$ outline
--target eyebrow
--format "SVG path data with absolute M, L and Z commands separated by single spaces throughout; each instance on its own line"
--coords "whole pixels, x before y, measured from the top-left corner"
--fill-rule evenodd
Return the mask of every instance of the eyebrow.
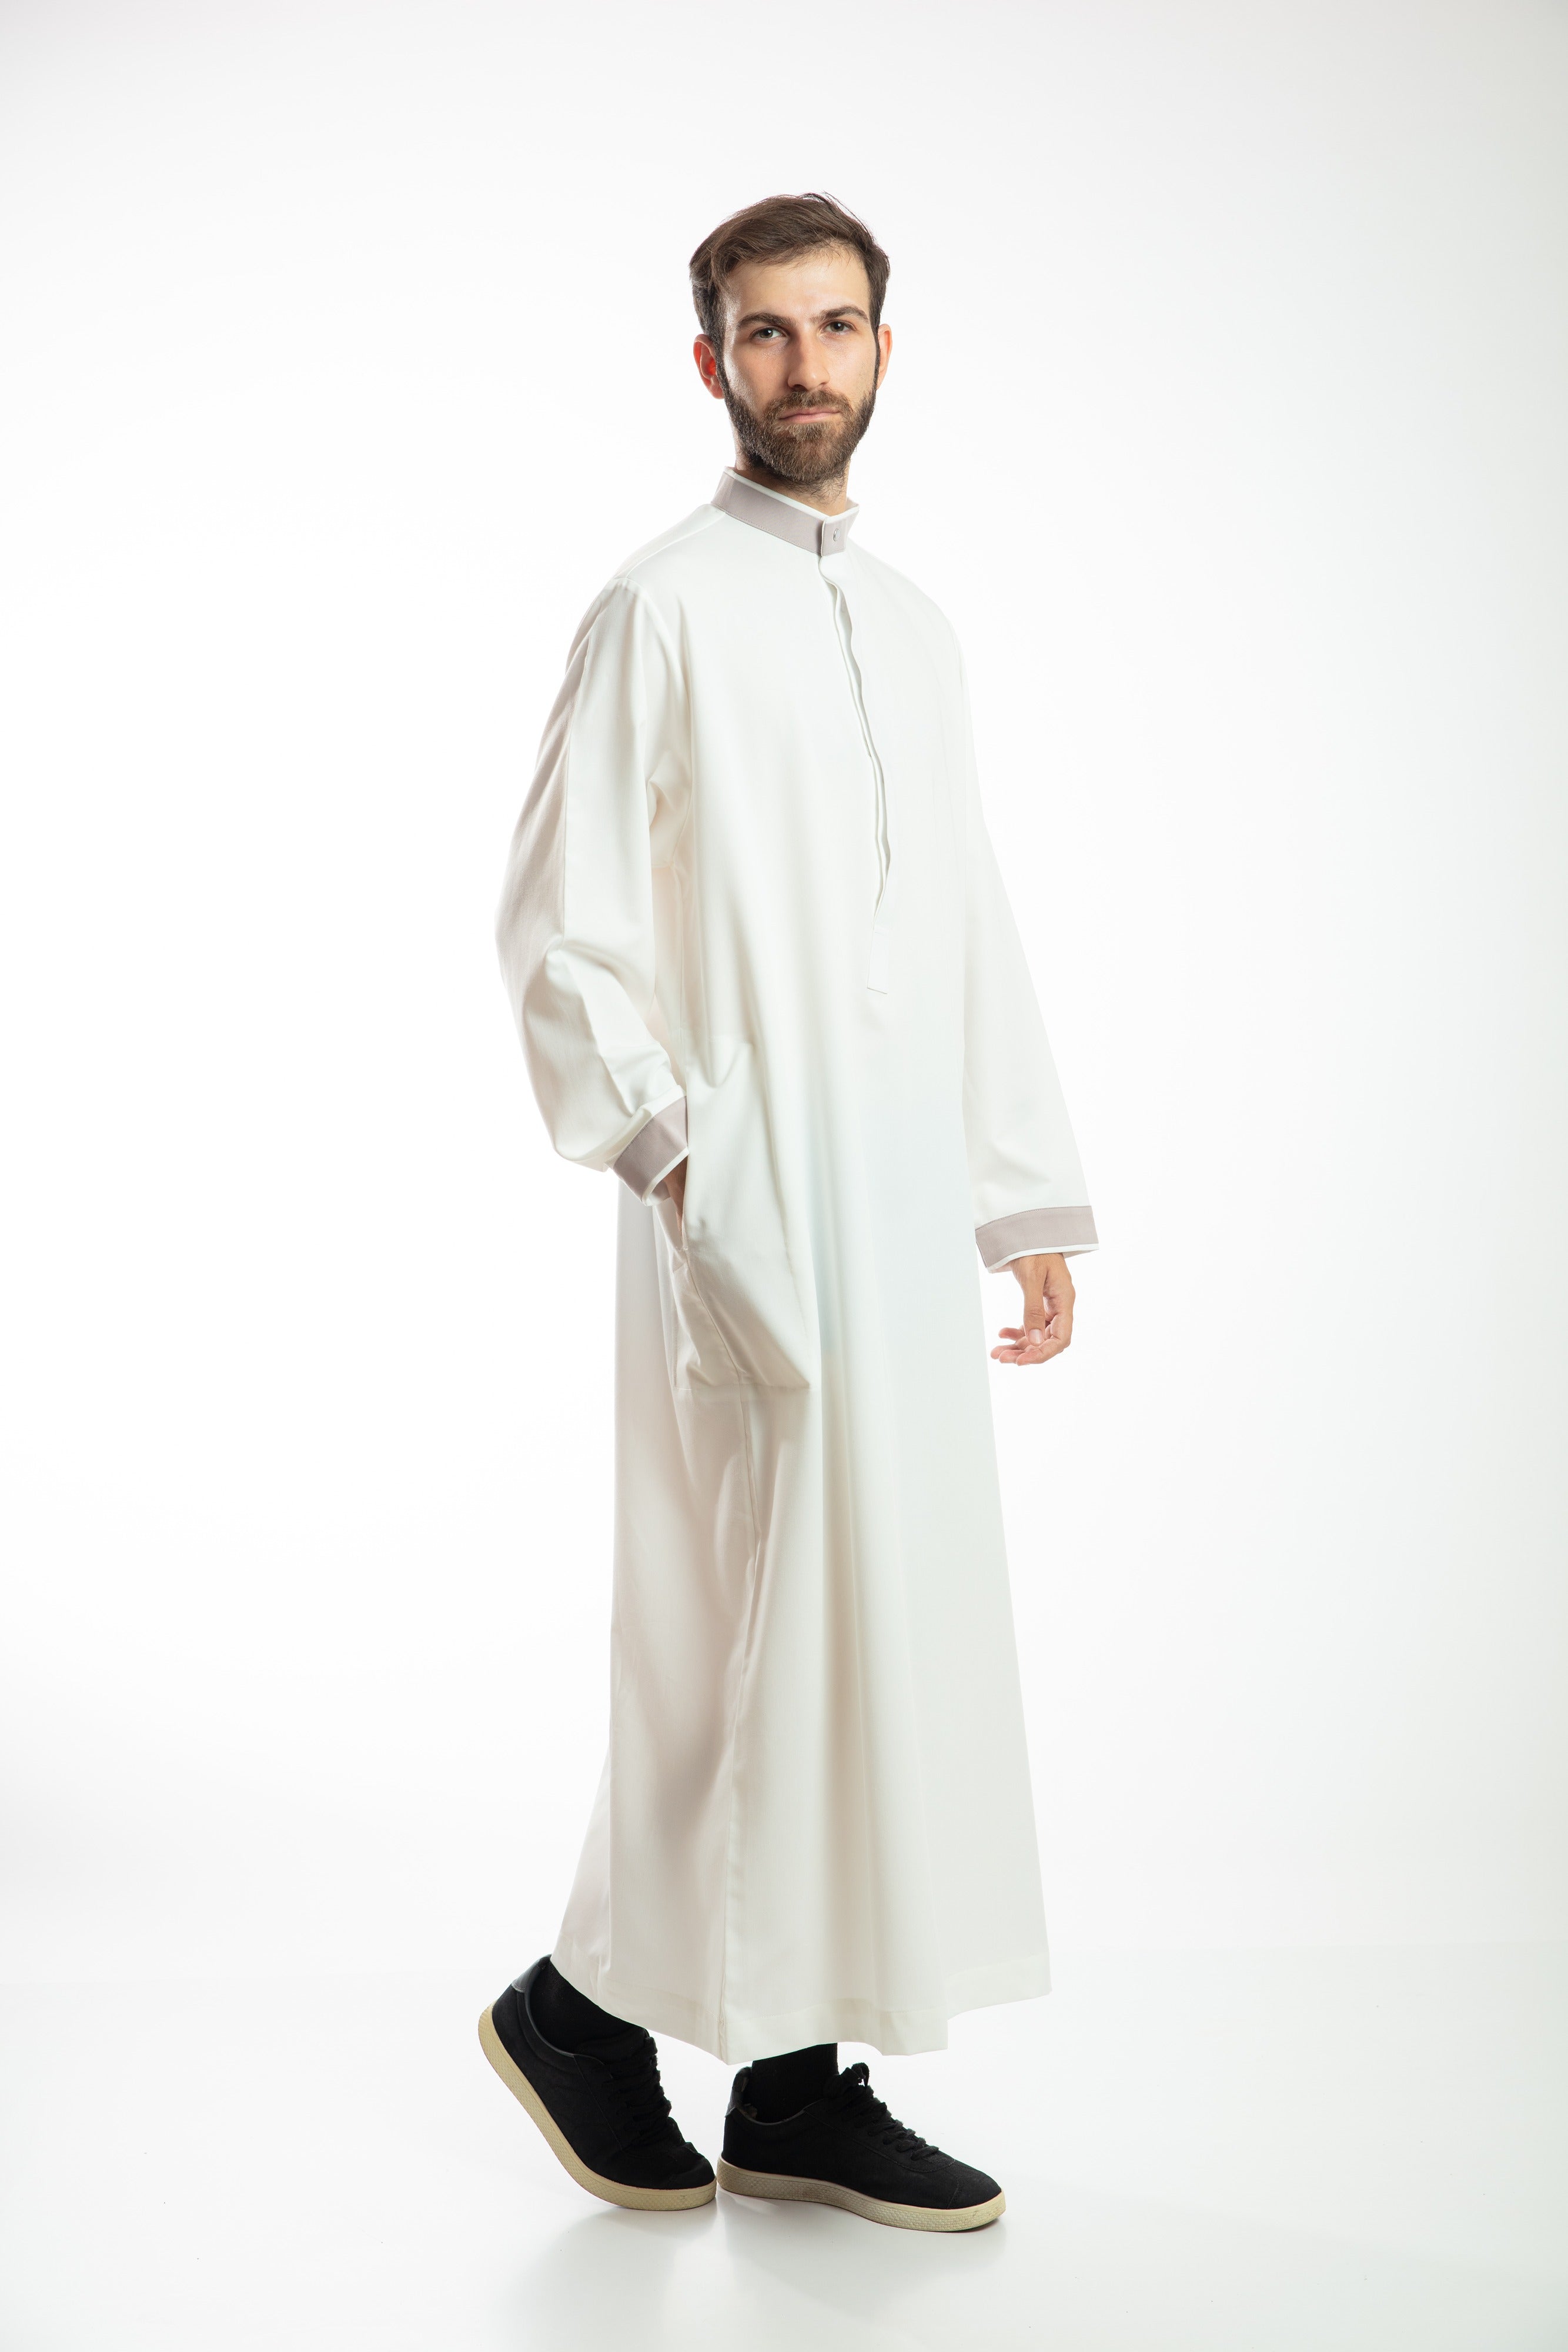
M 758 310 L 747 313 L 734 321 L 737 331 L 750 324 L 766 323 L 788 329 L 793 322 L 779 314 Z M 861 306 L 842 303 L 814 315 L 813 323 L 821 323 L 842 316 L 855 316 L 870 324 L 868 313 Z

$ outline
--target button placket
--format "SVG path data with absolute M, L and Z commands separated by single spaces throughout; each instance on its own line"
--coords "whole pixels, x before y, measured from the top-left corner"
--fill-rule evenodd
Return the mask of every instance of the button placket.
M 859 509 L 852 506 L 838 516 L 820 516 L 795 500 L 768 493 L 728 467 L 711 502 L 720 512 L 815 557 L 832 600 L 835 627 L 874 783 L 878 890 L 873 913 L 868 961 L 867 987 L 880 993 L 888 992 L 894 915 L 899 880 L 893 860 L 888 789 L 866 711 L 859 667 L 853 653 L 852 618 L 842 582 L 845 551 Z
M 853 650 L 852 618 L 841 579 L 841 547 L 851 518 L 826 518 L 821 526 L 822 546 L 819 565 L 833 601 L 836 632 L 875 786 L 875 814 L 879 885 L 873 913 L 867 969 L 867 988 L 876 992 L 889 992 L 893 917 L 896 896 L 886 780 L 866 711 L 861 671 Z M 827 544 L 829 530 L 837 526 L 841 546 L 831 550 Z

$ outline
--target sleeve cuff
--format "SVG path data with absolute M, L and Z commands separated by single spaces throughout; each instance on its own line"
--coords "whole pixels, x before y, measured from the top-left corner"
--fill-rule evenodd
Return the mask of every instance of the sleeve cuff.
M 997 1270 L 1020 1255 L 1048 1253 L 1072 1255 L 1099 1246 L 1092 1212 L 1088 1205 L 1026 1210 L 988 1222 L 975 1228 L 977 1244 L 988 1270 Z
M 687 1153 L 687 1108 L 685 1095 L 653 1115 L 611 1165 L 640 1200 L 648 1202 L 668 1171 Z

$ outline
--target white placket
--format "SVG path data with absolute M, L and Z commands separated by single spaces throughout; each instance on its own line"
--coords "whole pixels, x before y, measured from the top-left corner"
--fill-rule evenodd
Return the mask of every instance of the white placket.
M 853 647 L 852 621 L 843 583 L 846 562 L 843 551 L 850 518 L 827 518 L 822 524 L 820 569 L 832 597 L 836 629 L 852 698 L 872 770 L 874 787 L 874 818 L 878 868 L 878 892 L 873 914 L 866 984 L 871 991 L 887 992 L 890 986 L 892 936 L 897 879 L 893 859 L 887 784 L 866 711 L 861 675 Z

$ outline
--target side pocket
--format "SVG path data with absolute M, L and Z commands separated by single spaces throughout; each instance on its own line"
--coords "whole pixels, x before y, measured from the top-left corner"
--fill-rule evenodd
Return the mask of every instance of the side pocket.
M 680 1246 L 685 1281 L 702 1338 L 696 1350 L 704 1369 L 692 1376 L 718 1383 L 794 1390 L 812 1385 L 819 1366 L 791 1259 L 770 1134 L 768 1105 L 750 1045 L 737 1042 L 721 1080 L 708 1086 L 695 1071 L 687 1070 L 689 1154 Z M 665 1202 L 672 1224 L 681 1228 L 672 1203 Z
M 727 1355 L 722 1339 L 694 1277 L 680 1214 L 668 1196 L 654 1194 L 650 1204 L 661 1232 L 662 1299 L 667 1367 L 673 1388 L 734 1386 L 737 1372 Z

